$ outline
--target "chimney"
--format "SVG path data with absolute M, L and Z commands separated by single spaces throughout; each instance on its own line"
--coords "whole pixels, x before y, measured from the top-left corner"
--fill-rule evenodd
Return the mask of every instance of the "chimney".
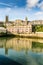
M 8 23 L 8 16 L 6 16 L 6 18 L 5 22 Z

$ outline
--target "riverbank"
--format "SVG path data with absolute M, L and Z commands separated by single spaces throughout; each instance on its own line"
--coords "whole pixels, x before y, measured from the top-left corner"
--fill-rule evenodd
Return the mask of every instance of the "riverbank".
M 0 34 L 0 37 L 16 37 L 27 38 L 33 38 L 37 39 L 38 38 L 43 39 L 43 33 L 38 33 L 26 34 L 14 34 L 16 33 L 10 34 L 5 34 L 7 33 L 3 34 Z
M 15 34 L 13 35 L 17 37 L 28 38 L 39 38 L 43 39 L 43 33 L 34 33 L 30 34 Z

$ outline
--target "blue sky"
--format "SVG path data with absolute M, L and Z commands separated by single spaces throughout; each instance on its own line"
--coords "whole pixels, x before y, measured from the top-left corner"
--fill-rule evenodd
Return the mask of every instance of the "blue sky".
M 28 20 L 43 20 L 43 0 L 0 0 L 0 20 L 5 20 L 5 16 L 8 15 L 9 16 L 9 20 L 21 19 L 25 20 L 25 17 L 28 17 Z

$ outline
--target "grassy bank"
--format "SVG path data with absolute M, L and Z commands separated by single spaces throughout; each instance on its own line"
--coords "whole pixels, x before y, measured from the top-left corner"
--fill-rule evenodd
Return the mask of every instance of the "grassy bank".
M 12 37 L 23 38 L 27 38 L 38 39 L 43 39 L 43 37 L 31 36 L 25 36 L 15 35 Z
M 0 37 L 12 37 L 23 38 L 27 38 L 38 39 L 43 39 L 43 37 L 37 36 L 32 36 L 34 35 L 28 36 L 30 35 L 24 36 L 26 35 L 21 35 L 17 34 L 19 35 L 9 34 L 4 34 L 0 35 Z

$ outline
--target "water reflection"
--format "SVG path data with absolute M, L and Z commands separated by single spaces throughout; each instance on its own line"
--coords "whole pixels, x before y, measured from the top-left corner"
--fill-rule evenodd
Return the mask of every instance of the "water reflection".
M 5 38 L 0 38 L 0 55 L 3 55 L 9 57 L 9 58 L 18 62 L 22 64 L 23 65 L 43 65 L 43 39 L 35 39 L 21 38 L 7 38 L 3 37 Z
M 43 39 L 34 39 L 22 38 L 13 38 L 9 39 L 11 38 L 7 38 L 3 37 L 5 38 L 0 38 L 0 48 L 4 48 L 5 50 L 5 54 L 8 54 L 8 50 L 11 49 L 18 51 L 24 50 L 26 52 L 30 50 L 35 51 L 35 52 L 39 50 L 41 52 L 43 52 Z
M 10 39 L 6 38 L 7 39 L 0 39 L 0 48 L 5 48 L 5 54 L 8 54 L 8 49 L 12 49 L 18 51 L 24 50 L 27 51 L 31 49 L 32 47 L 32 41 L 28 39 L 23 39 L 25 38 L 21 39 L 23 38 L 14 38 Z

